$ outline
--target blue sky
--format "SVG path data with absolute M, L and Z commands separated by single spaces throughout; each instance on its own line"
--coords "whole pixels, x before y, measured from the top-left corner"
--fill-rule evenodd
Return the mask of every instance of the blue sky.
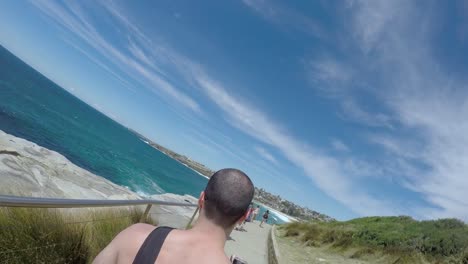
M 117 121 L 178 152 L 188 155 L 212 168 L 237 167 L 247 172 L 258 186 L 298 203 L 340 219 L 369 215 L 410 215 L 419 219 L 453 217 L 468 220 L 468 73 L 468 7 L 467 1 L 288 1 L 245 0 L 241 1 L 0 1 L 0 44 L 64 88 Z

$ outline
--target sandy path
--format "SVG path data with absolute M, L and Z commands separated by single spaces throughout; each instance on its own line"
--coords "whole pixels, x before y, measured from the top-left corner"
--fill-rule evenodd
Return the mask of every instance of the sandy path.
M 238 231 L 234 230 L 231 235 L 231 239 L 226 242 L 225 251 L 228 256 L 235 255 L 240 257 L 245 260 L 250 264 L 268 264 L 267 253 L 267 240 L 271 227 L 270 225 L 265 224 L 263 228 L 259 228 L 259 221 L 254 223 L 246 223 L 245 228 L 246 231 Z

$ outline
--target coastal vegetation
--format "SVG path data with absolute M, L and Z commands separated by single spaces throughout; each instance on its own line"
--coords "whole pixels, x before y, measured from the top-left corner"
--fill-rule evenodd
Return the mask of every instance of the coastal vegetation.
M 427 221 L 418 221 L 406 216 L 399 216 L 395 217 L 366 217 L 343 222 L 336 221 L 326 222 L 313 221 L 309 222 L 297 222 L 281 226 L 280 235 L 284 238 L 301 242 L 302 247 L 322 248 L 334 254 L 338 253 L 351 259 L 358 259 L 367 260 L 374 263 L 468 263 L 468 226 L 460 220 L 454 219 L 443 219 Z
M 142 215 L 142 211 L 136 209 L 130 210 L 102 210 L 74 209 L 70 212 L 58 209 L 0 208 L 0 262 L 5 263 L 90 263 L 99 252 L 122 230 L 134 223 L 138 223 Z M 152 219 L 148 219 L 147 223 L 152 223 Z

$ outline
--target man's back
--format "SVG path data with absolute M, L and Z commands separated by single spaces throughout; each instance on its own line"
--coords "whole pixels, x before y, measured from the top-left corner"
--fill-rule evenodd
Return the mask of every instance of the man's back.
M 168 235 L 165 240 L 155 263 L 158 264 L 181 263 L 230 263 L 224 252 L 223 248 L 218 248 L 195 233 L 183 230 L 172 230 Z M 98 264 L 103 263 L 113 263 L 124 264 L 133 263 L 136 255 L 146 239 L 156 227 L 145 224 L 136 224 L 121 232 L 112 242 L 96 259 L 94 263 Z
M 227 239 L 236 225 L 244 222 L 254 195 L 254 186 L 249 177 L 241 171 L 236 169 L 222 169 L 213 174 L 210 178 L 205 189 L 201 193 L 198 201 L 199 213 L 198 219 L 190 230 L 155 229 L 154 225 L 136 224 L 122 231 L 95 259 L 94 264 L 121 263 L 133 263 L 137 255 L 137 264 L 151 264 L 194 263 L 231 263 L 223 251 Z M 140 248 L 145 252 L 144 257 L 150 260 L 141 260 L 139 252 Z M 146 240 L 153 231 L 155 232 Z

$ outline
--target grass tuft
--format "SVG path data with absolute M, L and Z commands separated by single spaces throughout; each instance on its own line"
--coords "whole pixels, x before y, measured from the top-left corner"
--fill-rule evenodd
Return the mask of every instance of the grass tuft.
M 309 225 L 307 229 L 305 230 L 303 235 L 301 239 L 304 242 L 313 241 L 317 241 L 321 234 L 321 232 L 320 228 L 316 225 L 312 225 Z
M 138 222 L 143 212 L 136 210 L 94 210 L 79 214 L 75 213 L 63 214 L 59 211 L 50 209 L 8 208 L 0 208 L 0 259 L 8 263 L 31 263 L 32 259 L 36 263 L 90 263 L 94 258 L 120 231 L 133 224 Z

